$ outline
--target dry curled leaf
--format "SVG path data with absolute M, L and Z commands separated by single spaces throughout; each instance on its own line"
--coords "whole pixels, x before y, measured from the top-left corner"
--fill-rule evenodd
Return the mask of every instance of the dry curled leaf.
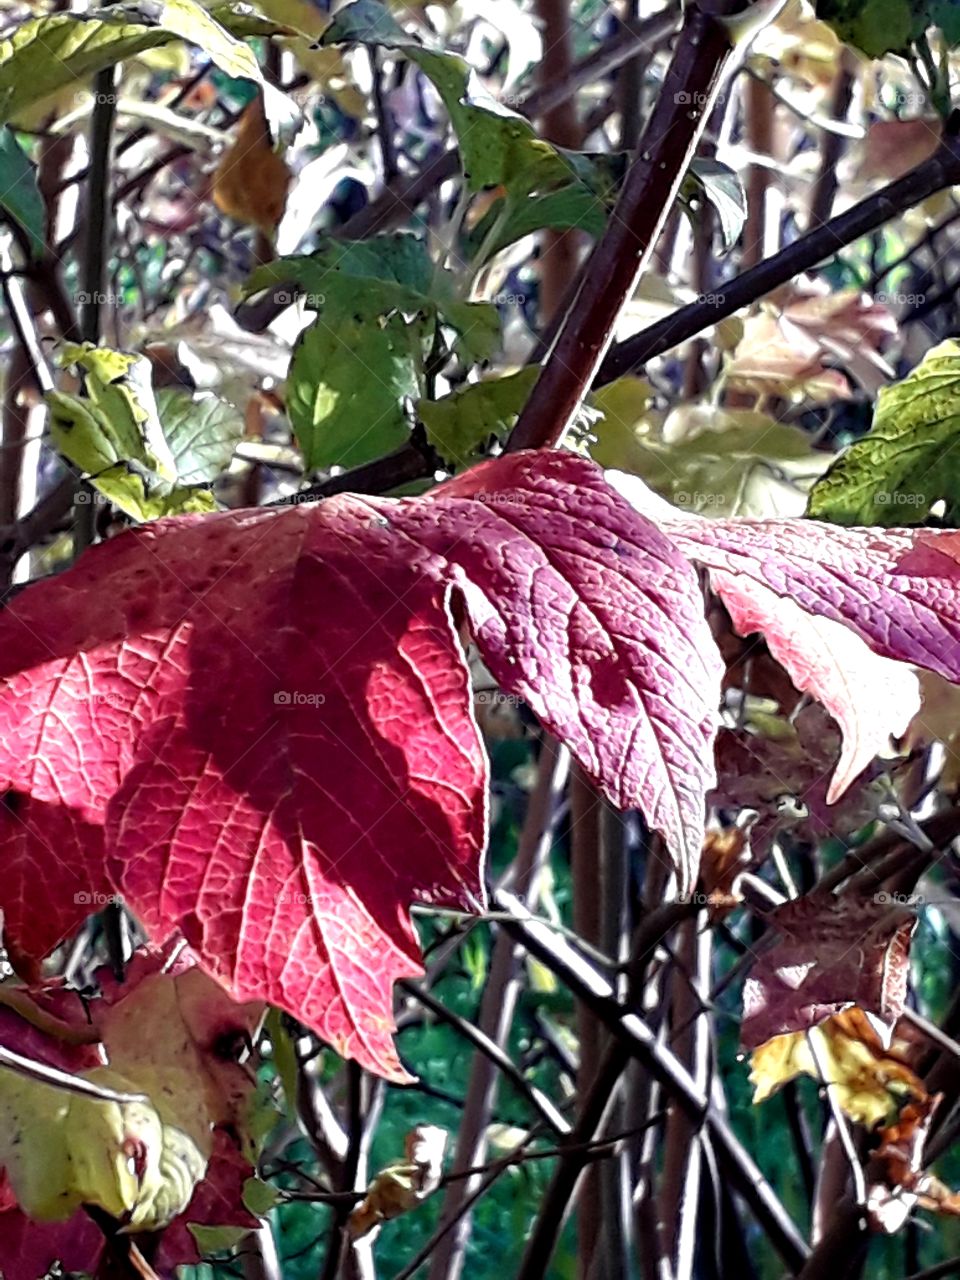
M 436 1190 L 439 1184 L 447 1141 L 447 1132 L 438 1126 L 426 1125 L 416 1127 L 407 1134 L 405 1141 L 405 1159 L 380 1171 L 370 1186 L 364 1199 L 352 1212 L 348 1220 L 348 1229 L 353 1239 L 359 1239 L 378 1229 L 381 1224 L 414 1209 Z
M 214 175 L 212 191 L 214 202 L 221 212 L 241 222 L 255 226 L 270 237 L 274 234 L 283 216 L 293 175 L 282 157 L 275 149 L 268 126 L 262 98 L 258 96 L 249 104 L 240 117 L 232 143 L 222 157 Z
M 789 286 L 767 302 L 762 310 L 745 320 L 743 336 L 726 368 L 730 386 L 746 387 L 768 394 L 802 397 L 812 400 L 830 400 L 851 395 L 847 375 L 870 392 L 875 392 L 891 373 L 879 354 L 880 346 L 896 333 L 896 323 L 887 307 L 853 290 L 822 291 L 805 286 Z
M 908 1104 L 903 1107 L 896 1121 L 881 1131 L 879 1144 L 872 1154 L 866 1170 L 868 1190 L 866 1207 L 874 1230 L 892 1234 L 901 1228 L 914 1208 L 955 1216 L 960 1215 L 960 1193 L 951 1190 L 937 1177 L 924 1169 L 926 1144 L 933 1116 L 943 1097 L 938 1094 Z
M 889 1117 L 899 1101 L 905 1099 L 924 1100 L 927 1095 L 922 1083 L 904 1059 L 900 1044 L 885 1048 L 873 1024 L 861 1008 L 852 1007 L 809 1029 L 776 1036 L 756 1048 L 751 1056 L 751 1082 L 755 1085 L 754 1103 L 763 1101 L 784 1084 L 804 1073 L 834 1088 L 837 1101 L 846 1114 L 856 1121 L 872 1126 Z
M 722 829 L 711 830 L 706 833 L 701 858 L 701 884 L 713 915 L 719 918 L 742 901 L 739 886 L 739 878 L 750 867 L 751 853 L 747 829 L 733 826 Z

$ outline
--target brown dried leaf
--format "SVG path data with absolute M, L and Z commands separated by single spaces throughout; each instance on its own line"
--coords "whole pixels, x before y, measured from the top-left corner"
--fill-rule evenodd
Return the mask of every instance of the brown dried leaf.
M 743 900 L 738 887 L 740 875 L 750 866 L 751 856 L 747 830 L 737 827 L 729 827 L 724 829 L 707 831 L 704 840 L 701 863 L 701 884 L 715 918 L 721 917 Z
M 931 157 L 938 147 L 943 123 L 938 116 L 908 120 L 882 120 L 873 122 L 869 127 L 863 143 L 860 162 L 855 177 L 855 181 L 871 181 L 881 179 L 886 182 L 895 180 Z
M 910 940 L 917 922 L 913 911 L 890 903 L 888 895 L 881 892 L 868 899 L 815 892 L 780 906 L 773 914 L 772 925 L 781 935 L 778 941 L 757 960 L 744 986 L 744 1016 L 741 1033 L 743 1046 L 751 1050 L 777 1036 L 809 1030 L 853 1005 L 873 1017 L 889 1036 L 903 1010 L 907 984 Z
M 378 1229 L 382 1223 L 412 1210 L 425 1200 L 439 1185 L 447 1139 L 447 1131 L 435 1126 L 425 1125 L 414 1128 L 405 1137 L 405 1161 L 384 1167 L 370 1185 L 364 1199 L 352 1212 L 348 1220 L 348 1229 L 353 1239 L 359 1239 Z
M 221 159 L 214 176 L 212 189 L 214 202 L 221 212 L 241 222 L 255 226 L 269 236 L 274 234 L 283 216 L 292 175 L 284 160 L 274 148 L 267 123 L 262 97 L 258 97 L 248 105 L 239 119 L 233 142 Z

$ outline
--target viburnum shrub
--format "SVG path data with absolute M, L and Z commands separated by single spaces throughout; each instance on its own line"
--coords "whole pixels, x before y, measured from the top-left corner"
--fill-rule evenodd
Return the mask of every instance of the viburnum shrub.
M 163 3 L 5 8 L 0 46 L 0 266 L 6 359 L 0 427 L 0 855 L 0 1273 L 9 1280 L 78 1275 L 164 1277 L 199 1263 L 256 1276 L 446 1278 L 535 1277 L 846 1275 L 923 1275 L 946 1274 L 912 1227 L 918 1210 L 956 1216 L 960 1199 L 930 1166 L 951 1148 L 959 1093 L 952 952 L 960 666 L 960 353 L 931 282 L 954 255 L 960 131 L 951 104 L 960 21 L 950 0 L 795 5 L 709 0 L 613 14 L 587 4 Z M 769 1144 L 744 1116 L 745 1052 L 757 1103 L 786 1087 Z

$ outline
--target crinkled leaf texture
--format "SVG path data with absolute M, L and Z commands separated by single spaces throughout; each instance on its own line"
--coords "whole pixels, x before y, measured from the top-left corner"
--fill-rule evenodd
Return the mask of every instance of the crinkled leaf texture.
M 155 939 L 180 929 L 208 969 L 238 1000 L 266 999 L 299 1017 L 343 1053 L 395 1079 L 406 1078 L 391 1040 L 394 979 L 421 971 L 408 907 L 413 900 L 469 910 L 483 901 L 487 766 L 472 713 L 468 675 L 454 619 L 465 613 L 484 660 L 504 690 L 519 695 L 574 752 L 617 807 L 639 807 L 668 843 L 684 890 L 692 886 L 701 843 L 721 671 L 693 568 L 655 526 L 616 494 L 595 465 L 567 453 L 518 454 L 485 464 L 421 498 L 394 500 L 343 495 L 316 505 L 161 520 L 94 548 L 71 571 L 24 591 L 0 618 L 1 901 L 9 945 L 26 956 L 42 956 L 85 916 L 97 893 L 121 892 Z
M 607 472 L 614 486 L 662 529 L 685 555 L 709 571 L 712 585 L 729 610 L 736 630 L 743 635 L 760 632 L 797 687 L 816 696 L 840 724 L 844 737 L 843 752 L 827 798 L 833 803 L 875 755 L 884 753 L 890 736 L 902 734 L 920 705 L 916 677 L 904 664 L 920 666 L 960 683 L 960 534 L 921 529 L 842 528 L 807 520 L 710 519 L 681 512 L 655 495 L 638 479 L 621 472 Z

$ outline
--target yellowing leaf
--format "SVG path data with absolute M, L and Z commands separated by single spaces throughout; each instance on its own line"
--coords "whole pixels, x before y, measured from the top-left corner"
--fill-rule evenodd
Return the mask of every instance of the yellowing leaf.
M 627 375 L 597 390 L 591 397 L 591 405 L 603 415 L 591 430 L 595 440 L 590 449 L 591 456 L 604 467 L 627 470 L 635 474 L 644 474 L 633 465 L 639 460 L 642 467 L 647 438 L 662 425 L 663 415 L 653 411 L 654 393 L 653 387 L 646 379 Z
M 591 428 L 590 455 L 604 466 L 624 470 L 638 476 L 675 505 L 712 516 L 748 515 L 759 518 L 802 513 L 806 483 L 829 465 L 829 455 L 815 452 L 805 431 L 790 424 L 777 422 L 766 414 L 746 409 L 728 409 L 712 404 L 678 405 L 666 418 L 652 406 L 653 390 L 644 379 L 625 377 L 594 394 L 593 403 L 604 415 Z
M 30 1217 L 43 1221 L 65 1221 L 82 1205 L 95 1205 L 131 1230 L 160 1230 L 186 1209 L 213 1153 L 215 1125 L 242 1134 L 252 1087 L 245 1069 L 221 1047 L 229 1036 L 248 1037 L 260 1017 L 260 1005 L 234 1003 L 217 983 L 194 965 L 174 975 L 161 968 L 157 953 L 140 953 L 131 966 L 124 986 L 89 1007 L 108 1065 L 78 1072 L 79 1078 L 131 1097 L 125 1103 L 82 1095 L 0 1069 L 0 1167 L 5 1170 L 18 1204 Z
M 809 1030 L 774 1037 L 752 1052 L 750 1080 L 755 1086 L 754 1103 L 765 1100 L 781 1086 L 802 1073 L 835 1087 L 838 1103 L 850 1118 L 871 1126 L 890 1117 L 898 1102 L 905 1098 L 925 1099 L 926 1093 L 923 1084 L 894 1048 L 886 1050 L 862 1009 L 853 1006 Z
M 195 0 L 161 0 L 156 16 L 148 21 L 137 7 L 105 6 L 96 13 L 49 13 L 14 25 L 10 38 L 0 40 L 0 120 L 20 118 L 33 107 L 65 91 L 71 95 L 97 71 L 180 38 L 199 45 L 225 73 L 263 83 L 255 55 L 248 44 L 232 35 L 270 34 L 276 27 L 258 17 L 245 5 L 219 5 L 209 13 Z M 279 109 L 280 92 L 267 86 Z
M 366 107 L 363 98 L 352 86 L 345 83 L 346 75 L 341 52 L 336 48 L 319 46 L 317 42 L 329 25 L 329 16 L 307 0 L 258 0 L 257 8 L 266 17 L 298 34 L 279 39 L 281 44 L 291 51 L 302 68 L 319 84 L 325 88 L 329 87 L 339 103 L 344 96 L 358 108 L 361 115 Z
M 170 437 L 165 434 L 152 384 L 152 365 L 147 357 L 86 344 L 66 344 L 60 355 L 60 363 L 77 367 L 83 375 L 85 397 L 58 391 L 48 392 L 51 436 L 58 450 L 87 476 L 98 491 L 134 519 L 147 520 L 166 515 L 213 511 L 217 506 L 210 490 L 194 484 L 194 478 L 213 478 L 208 463 L 223 456 L 230 416 L 227 405 L 213 397 L 172 401 L 167 397 L 164 402 L 171 421 Z
M 242 222 L 257 227 L 271 238 L 283 216 L 292 175 L 284 160 L 275 150 L 270 136 L 262 99 L 257 97 L 244 111 L 240 118 L 232 144 L 221 158 L 213 179 L 213 200 L 221 212 Z

